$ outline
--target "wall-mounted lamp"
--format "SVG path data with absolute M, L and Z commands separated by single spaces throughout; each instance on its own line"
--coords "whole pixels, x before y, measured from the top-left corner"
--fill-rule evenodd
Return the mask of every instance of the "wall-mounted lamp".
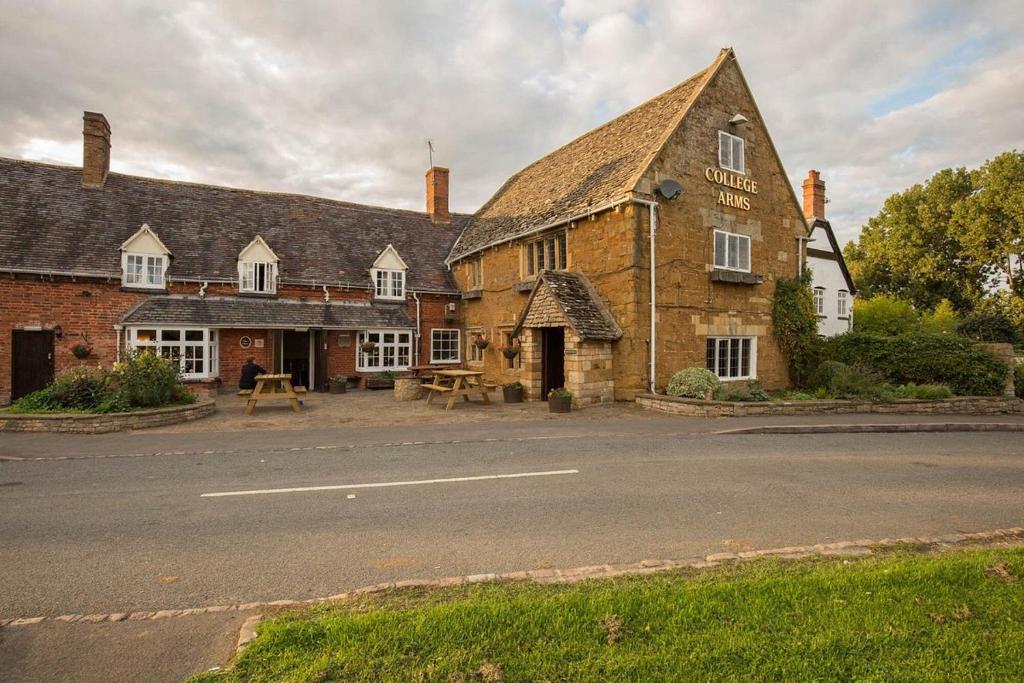
M 747 123 L 748 119 L 743 115 L 737 112 L 729 121 L 729 125 L 739 125 Z
M 53 329 L 54 334 L 57 339 L 61 339 L 63 336 L 63 329 L 61 325 L 56 325 Z

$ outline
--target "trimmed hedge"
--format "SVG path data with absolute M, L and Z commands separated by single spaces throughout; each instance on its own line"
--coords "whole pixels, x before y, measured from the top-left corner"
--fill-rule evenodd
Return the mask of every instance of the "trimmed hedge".
M 962 396 L 993 396 L 1002 394 L 1009 370 L 1005 364 L 970 340 L 951 335 L 911 334 L 883 336 L 852 332 L 834 337 L 826 341 L 823 357 L 876 371 L 894 384 L 945 384 L 956 394 Z

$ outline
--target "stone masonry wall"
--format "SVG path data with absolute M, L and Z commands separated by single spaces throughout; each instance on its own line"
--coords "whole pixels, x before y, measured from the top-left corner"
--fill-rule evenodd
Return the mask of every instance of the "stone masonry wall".
M 199 419 L 213 413 L 216 408 L 213 400 L 201 400 L 190 405 L 112 414 L 14 414 L 0 413 L 0 432 L 105 433 L 169 425 Z
M 1024 413 L 1024 400 L 1006 397 L 959 397 L 937 400 L 920 400 L 906 399 L 883 403 L 879 402 L 848 400 L 832 400 L 745 402 L 704 401 L 692 399 L 644 394 L 636 397 L 636 403 L 641 407 L 662 412 L 694 417 L 727 417 L 750 416 L 844 414 L 860 413 L 881 414 L 942 414 L 987 415 Z

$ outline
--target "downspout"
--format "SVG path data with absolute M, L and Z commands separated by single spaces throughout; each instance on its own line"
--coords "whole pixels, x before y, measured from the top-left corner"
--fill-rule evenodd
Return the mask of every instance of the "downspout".
M 656 271 L 655 248 L 655 238 L 657 231 L 657 201 L 634 199 L 635 203 L 645 205 L 649 208 L 650 238 L 650 364 L 649 374 L 650 378 L 649 389 L 651 394 L 656 394 L 656 336 L 657 332 L 656 309 Z
M 415 331 L 416 342 L 414 345 L 413 364 L 419 366 L 419 359 L 421 339 L 421 306 L 419 294 L 416 292 L 412 292 L 412 295 L 416 303 L 416 333 Z

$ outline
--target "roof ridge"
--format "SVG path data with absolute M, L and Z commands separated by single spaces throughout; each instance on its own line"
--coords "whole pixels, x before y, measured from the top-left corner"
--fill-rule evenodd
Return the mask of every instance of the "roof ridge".
M 431 216 L 428 212 L 402 208 L 365 204 L 305 193 L 253 189 L 193 181 L 159 178 L 119 172 L 109 172 L 108 177 L 117 177 L 149 183 L 210 189 L 236 193 L 244 193 L 324 201 L 356 209 L 406 213 L 424 217 Z M 40 166 L 62 171 L 81 171 L 81 167 L 56 163 L 0 156 L 0 163 L 11 163 L 28 166 Z M 452 216 L 468 218 L 472 217 L 472 213 L 451 212 Z

